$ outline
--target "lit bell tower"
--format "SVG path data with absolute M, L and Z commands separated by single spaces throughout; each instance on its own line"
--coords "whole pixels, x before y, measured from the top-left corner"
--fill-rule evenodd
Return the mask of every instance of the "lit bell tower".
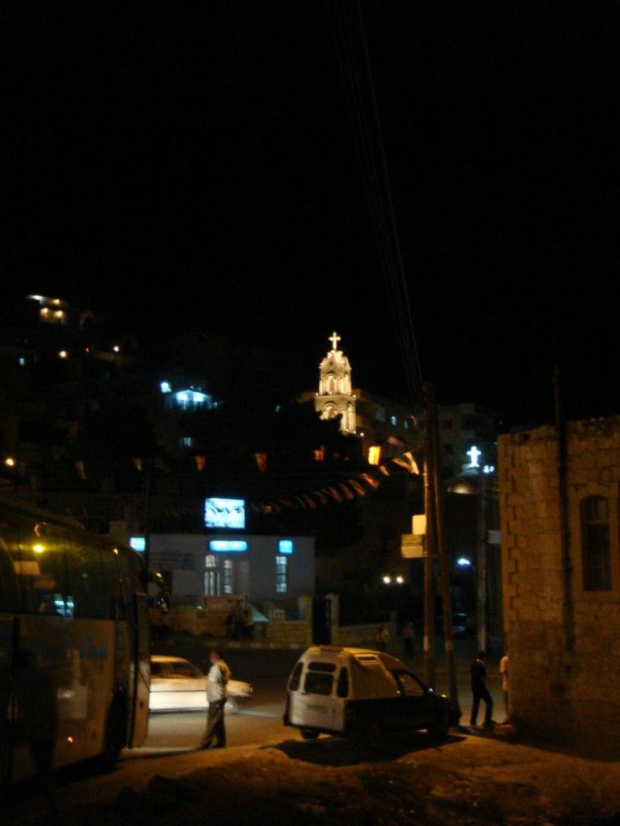
M 348 359 L 338 347 L 341 337 L 335 332 L 329 337 L 332 347 L 320 364 L 319 390 L 315 397 L 315 409 L 320 415 L 322 419 L 332 419 L 340 414 L 341 418 L 340 431 L 347 434 L 356 432 L 356 413 L 355 409 L 356 399 L 352 392 L 351 369 Z

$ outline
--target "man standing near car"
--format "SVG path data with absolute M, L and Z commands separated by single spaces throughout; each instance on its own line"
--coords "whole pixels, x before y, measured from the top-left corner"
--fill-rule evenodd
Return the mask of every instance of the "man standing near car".
M 215 648 L 210 651 L 210 666 L 206 683 L 206 692 L 209 705 L 205 732 L 199 748 L 203 749 L 224 747 L 226 743 L 225 720 L 225 706 L 227 698 L 227 684 L 231 675 L 230 669 L 223 659 L 223 654 L 221 650 Z

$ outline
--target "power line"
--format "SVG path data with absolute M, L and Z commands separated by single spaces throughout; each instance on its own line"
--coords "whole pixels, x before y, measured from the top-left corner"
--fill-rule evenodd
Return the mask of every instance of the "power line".
M 353 129 L 354 144 L 369 205 L 373 229 L 377 240 L 380 263 L 386 283 L 388 300 L 394 321 L 410 397 L 414 406 L 422 406 L 424 396 L 422 374 L 411 314 L 410 301 L 398 233 L 374 85 L 367 41 L 361 9 L 358 2 L 356 15 L 352 15 L 350 2 L 335 2 L 332 9 L 328 0 L 328 10 L 340 73 Z

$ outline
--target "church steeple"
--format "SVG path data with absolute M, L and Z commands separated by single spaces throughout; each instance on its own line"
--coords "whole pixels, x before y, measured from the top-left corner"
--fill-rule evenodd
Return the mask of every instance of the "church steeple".
M 321 418 L 328 419 L 341 415 L 341 431 L 345 433 L 355 433 L 356 426 L 355 405 L 355 397 L 352 393 L 351 366 L 348 359 L 338 347 L 341 338 L 335 331 L 329 338 L 332 344 L 332 348 L 320 364 L 319 391 L 315 400 L 315 409 L 321 414 Z

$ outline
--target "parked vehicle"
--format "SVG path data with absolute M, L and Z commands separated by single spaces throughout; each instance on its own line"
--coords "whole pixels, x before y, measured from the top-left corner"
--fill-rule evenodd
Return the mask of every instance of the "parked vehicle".
M 149 711 L 155 712 L 205 710 L 208 706 L 206 694 L 206 684 L 207 676 L 187 659 L 171 656 L 151 655 L 151 679 L 149 701 Z M 253 687 L 247 682 L 231 679 L 227 686 L 229 696 L 225 709 L 228 714 L 238 710 L 239 699 L 251 697 L 253 693 Z
M 337 735 L 360 735 L 371 745 L 379 745 L 392 734 L 425 729 L 432 735 L 446 736 L 450 727 L 458 723 L 459 713 L 445 696 L 437 694 L 420 680 L 402 661 L 388 654 L 374 650 L 333 646 L 312 646 L 304 652 L 294 667 L 288 681 L 284 718 L 284 725 L 299 728 L 303 739 L 315 739 L 322 733 Z

